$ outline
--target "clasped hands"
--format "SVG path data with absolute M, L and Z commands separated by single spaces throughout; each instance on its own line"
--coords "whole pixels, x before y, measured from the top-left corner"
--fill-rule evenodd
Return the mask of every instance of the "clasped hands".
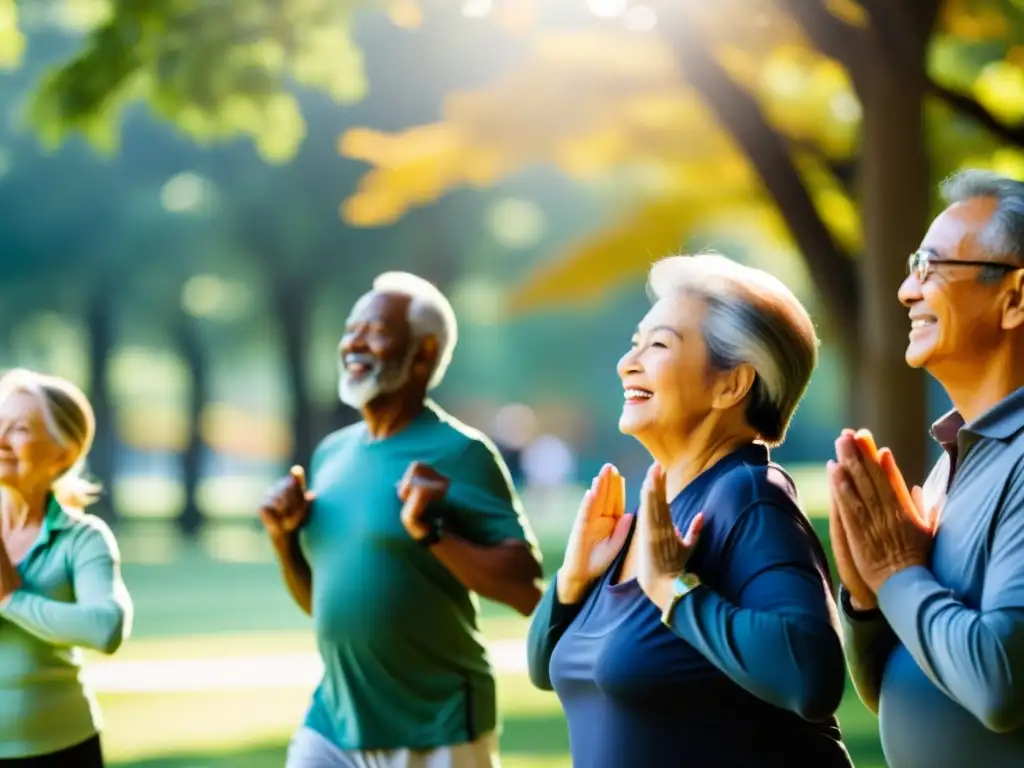
M 558 600 L 564 604 L 577 603 L 589 585 L 605 573 L 621 550 L 628 536 L 634 514 L 625 512 L 625 480 L 613 465 L 605 465 L 585 494 L 572 529 L 557 580 Z M 655 464 L 649 469 L 642 488 L 636 528 L 637 582 L 648 598 L 662 610 L 671 598 L 672 581 L 684 571 L 697 545 L 704 520 L 702 512 L 694 518 L 684 536 L 673 523 L 666 492 L 665 475 L 661 467 Z
M 308 490 L 304 468 L 295 465 L 287 476 L 269 489 L 260 507 L 261 518 L 274 543 L 286 542 L 304 526 L 308 518 L 310 507 L 316 496 L 315 492 Z M 424 463 L 412 462 L 397 486 L 397 495 L 403 503 L 401 514 L 402 525 L 412 538 L 419 539 L 429 534 L 429 525 L 423 520 L 430 503 L 443 498 L 448 491 L 449 480 Z M 3 575 L 2 562 L 0 558 L 0 579 Z
M 909 491 L 889 449 L 878 450 L 869 432 L 844 430 L 836 442 L 836 461 L 829 461 L 827 466 L 830 492 L 830 539 L 838 573 L 855 609 L 865 611 L 877 607 L 878 591 L 890 576 L 909 567 L 928 564 L 934 536 L 934 515 L 926 511 L 922 491 L 918 486 Z

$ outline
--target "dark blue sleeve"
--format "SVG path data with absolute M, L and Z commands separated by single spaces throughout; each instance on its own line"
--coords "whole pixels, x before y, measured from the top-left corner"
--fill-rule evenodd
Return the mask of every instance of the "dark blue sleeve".
M 845 681 L 844 659 L 835 603 L 828 587 L 826 564 L 821 561 L 813 531 L 798 519 L 795 512 L 772 502 L 757 502 L 739 514 L 722 550 L 714 589 L 703 583 L 680 600 L 671 616 L 671 628 L 741 687 L 765 701 L 794 712 L 808 720 L 821 720 L 834 714 L 843 696 Z
M 558 641 L 581 609 L 590 593 L 584 595 L 578 603 L 567 605 L 560 603 L 557 596 L 557 572 L 549 585 L 533 615 L 528 632 L 527 643 L 528 670 L 531 681 L 537 687 L 543 690 L 552 690 L 549 667 L 552 653 Z

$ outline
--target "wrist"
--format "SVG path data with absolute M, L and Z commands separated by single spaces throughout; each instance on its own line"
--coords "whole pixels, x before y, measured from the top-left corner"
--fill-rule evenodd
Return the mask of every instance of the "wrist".
M 843 613 L 849 618 L 855 620 L 870 620 L 876 617 L 879 612 L 876 596 L 872 593 L 867 596 L 862 595 L 855 597 L 845 585 L 841 585 L 839 592 L 839 602 Z
M 283 532 L 271 536 L 271 543 L 278 557 L 285 561 L 295 559 L 296 554 L 300 552 L 299 537 L 297 530 L 290 532 Z
M 855 611 L 859 613 L 866 613 L 875 610 L 878 604 L 877 598 L 873 595 L 869 598 L 855 596 L 847 591 L 849 606 Z
M 575 579 L 567 576 L 560 571 L 555 575 L 556 585 L 556 595 L 560 604 L 569 605 L 579 602 L 587 588 L 588 584 L 585 580 Z

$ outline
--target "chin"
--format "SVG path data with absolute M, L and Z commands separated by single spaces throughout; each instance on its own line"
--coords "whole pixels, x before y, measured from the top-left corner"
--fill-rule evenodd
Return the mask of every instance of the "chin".
M 636 436 L 642 429 L 642 424 L 637 423 L 635 419 L 631 418 L 625 413 L 620 416 L 618 423 L 619 432 L 625 435 Z
M 916 369 L 924 368 L 927 364 L 931 356 L 932 351 L 930 347 L 926 349 L 918 349 L 913 345 L 909 345 L 905 353 L 905 361 L 909 367 Z

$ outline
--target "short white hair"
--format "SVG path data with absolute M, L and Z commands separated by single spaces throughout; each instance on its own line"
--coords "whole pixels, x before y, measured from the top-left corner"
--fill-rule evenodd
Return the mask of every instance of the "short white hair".
M 455 313 L 450 302 L 438 288 L 429 281 L 408 272 L 388 271 L 376 277 L 372 284 L 373 292 L 399 294 L 409 297 L 408 321 L 415 339 L 420 340 L 433 335 L 437 344 L 437 354 L 428 384 L 428 391 L 441 384 L 451 362 L 458 338 L 458 328 Z
M 811 318 L 800 301 L 786 285 L 765 271 L 737 263 L 718 253 L 707 252 L 691 256 L 673 256 L 658 261 L 651 267 L 648 283 L 649 296 L 655 301 L 674 293 L 698 296 L 708 308 L 702 327 L 711 366 L 717 371 L 731 370 L 742 364 L 749 364 L 757 374 L 747 403 L 747 420 L 766 443 L 780 444 L 817 364 L 818 341 Z

